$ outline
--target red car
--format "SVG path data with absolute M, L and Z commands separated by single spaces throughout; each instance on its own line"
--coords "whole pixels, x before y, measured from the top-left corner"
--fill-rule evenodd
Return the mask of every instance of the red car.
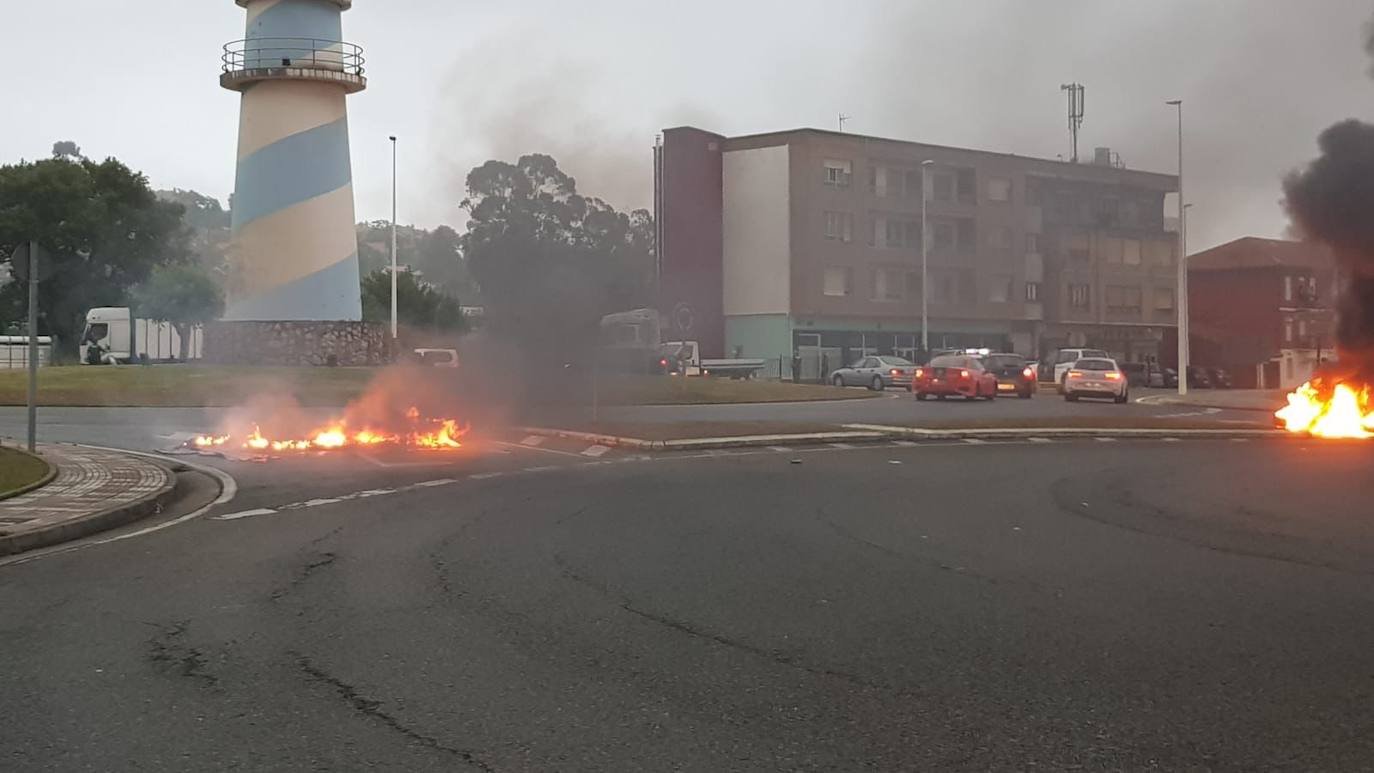
M 998 392 L 998 378 L 986 368 L 978 357 L 955 355 L 945 355 L 933 358 L 929 364 L 916 369 L 911 387 L 917 400 L 926 400 L 928 396 L 933 395 L 942 400 L 950 396 L 961 396 L 968 400 L 982 398 L 994 401 Z

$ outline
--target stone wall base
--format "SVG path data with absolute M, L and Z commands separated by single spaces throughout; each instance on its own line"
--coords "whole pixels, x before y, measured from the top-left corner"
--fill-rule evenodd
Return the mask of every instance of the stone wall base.
M 221 321 L 206 324 L 204 334 L 204 361 L 210 364 L 280 366 L 380 366 L 392 361 L 386 326 L 380 323 L 348 321 Z

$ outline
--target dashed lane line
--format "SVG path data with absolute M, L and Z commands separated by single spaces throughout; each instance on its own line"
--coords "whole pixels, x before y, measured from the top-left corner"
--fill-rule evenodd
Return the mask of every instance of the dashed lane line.
M 601 445 L 592 445 L 581 452 L 581 455 L 585 457 L 598 458 L 608 453 L 611 449 L 610 447 Z
M 546 438 L 538 435 L 529 435 L 520 442 L 520 445 L 531 447 L 536 447 L 540 446 L 545 442 Z

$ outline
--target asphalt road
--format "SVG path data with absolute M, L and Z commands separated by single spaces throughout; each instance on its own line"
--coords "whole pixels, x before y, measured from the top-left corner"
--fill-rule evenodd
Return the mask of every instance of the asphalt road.
M 207 517 L 126 541 L 0 567 L 0 768 L 7 770 L 374 769 L 399 770 L 1369 770 L 1374 764 L 1374 552 L 1372 446 L 1282 439 L 1239 442 L 890 445 L 588 460 L 558 452 L 475 444 L 455 457 L 311 457 L 258 465 L 225 463 L 241 483 L 240 497 Z
M 950 422 L 972 421 L 1044 419 L 1050 424 L 1063 417 L 1133 418 L 1152 417 L 1177 418 L 1181 423 L 1203 421 L 1236 425 L 1271 426 L 1271 420 L 1263 412 L 1135 403 L 1118 406 L 1109 401 L 1083 401 L 1068 404 L 1049 388 L 1030 400 L 1000 398 L 993 402 L 934 401 L 918 404 L 906 393 L 891 390 L 881 398 L 797 403 L 626 407 L 603 409 L 601 416 L 607 421 L 641 423 L 716 422 L 794 422 L 801 425 L 858 423 L 938 426 Z M 161 450 L 191 434 L 213 431 L 230 409 L 200 408 L 45 408 L 40 411 L 40 438 L 53 442 L 79 442 L 138 450 Z M 0 407 L 0 437 L 24 438 L 27 418 L 23 408 Z M 310 409 L 325 419 L 331 412 L 327 409 Z M 1138 391 L 1133 398 L 1165 393 Z

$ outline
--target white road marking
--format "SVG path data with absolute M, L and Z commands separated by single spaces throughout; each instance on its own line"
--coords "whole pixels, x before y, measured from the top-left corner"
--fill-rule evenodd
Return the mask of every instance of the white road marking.
M 459 482 L 455 479 L 449 478 L 442 478 L 413 484 L 412 488 L 428 488 L 444 486 Z
M 581 455 L 587 457 L 598 458 L 608 453 L 611 449 L 610 447 L 601 445 L 592 445 L 581 452 Z
M 300 507 L 307 508 L 325 505 L 334 504 L 345 501 L 343 498 L 317 498 L 315 499 L 308 500 L 300 504 Z
M 783 446 L 768 446 L 767 450 L 779 453 L 785 453 L 790 452 L 790 448 Z
M 525 468 L 520 472 L 529 473 L 535 473 L 556 470 L 561 468 L 557 466 L 536 466 L 534 467 L 529 467 Z
M 1181 438 L 1171 437 L 1162 438 L 1162 442 L 1169 443 L 1176 443 L 1181 442 Z
M 470 475 L 469 478 L 473 480 L 483 480 L 501 477 L 505 473 L 500 471 L 494 471 L 496 472 L 479 473 Z
M 962 440 L 965 444 L 972 445 L 981 445 L 988 444 L 986 440 L 975 438 L 966 438 Z
M 1048 444 L 1054 442 L 1051 438 L 1033 437 L 1028 439 L 1029 442 L 1033 444 Z
M 229 521 L 242 519 L 265 515 L 277 514 L 278 510 L 267 508 L 260 508 L 235 513 L 213 516 L 210 520 Z
M 902 447 L 914 447 L 918 445 L 915 441 L 900 440 L 896 440 L 891 442 L 893 446 Z
M 841 443 L 837 442 L 835 443 L 828 443 L 829 447 L 836 449 L 845 450 L 849 450 L 854 448 L 853 444 Z
M 1111 437 L 1098 437 L 1094 438 L 1096 442 L 1103 443 L 1113 443 L 1117 442 L 1117 438 Z
M 545 442 L 546 438 L 542 436 L 535 435 L 531 435 L 524 438 L 520 443 L 520 445 L 531 447 L 536 447 L 540 446 Z
M 491 441 L 495 443 L 524 451 L 537 451 L 545 453 L 581 458 L 581 454 L 549 448 L 545 448 L 534 445 L 525 445 L 523 440 L 521 444 L 513 444 L 502 441 Z M 542 442 L 543 438 L 537 438 Z

